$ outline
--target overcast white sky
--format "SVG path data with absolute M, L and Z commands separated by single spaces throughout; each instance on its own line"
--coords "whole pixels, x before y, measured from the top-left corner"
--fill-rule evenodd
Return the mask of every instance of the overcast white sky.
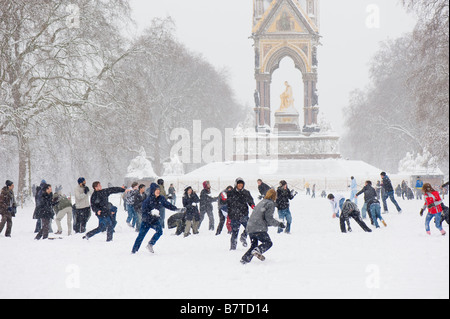
M 320 4 L 322 45 L 319 49 L 319 90 L 321 110 L 337 132 L 342 133 L 342 112 L 348 101 L 349 93 L 356 88 L 364 88 L 368 83 L 368 63 L 377 50 L 380 41 L 401 36 L 403 33 L 411 31 L 415 24 L 415 17 L 406 13 L 397 0 L 321 0 Z M 152 18 L 171 16 L 176 22 L 178 39 L 192 50 L 203 54 L 208 61 L 218 68 L 227 67 L 230 77 L 230 83 L 235 92 L 237 100 L 243 104 L 253 108 L 253 93 L 255 88 L 254 71 L 254 52 L 252 46 L 251 36 L 253 0 L 131 0 L 134 16 L 140 30 L 148 26 Z M 300 72 L 294 69 L 288 58 L 274 74 L 272 86 L 272 106 L 278 108 L 279 96 L 284 89 L 283 83 L 286 79 L 293 85 L 296 102 L 296 108 L 302 110 L 303 90 Z M 366 21 L 373 22 L 372 17 L 379 11 L 379 27 L 369 28 Z

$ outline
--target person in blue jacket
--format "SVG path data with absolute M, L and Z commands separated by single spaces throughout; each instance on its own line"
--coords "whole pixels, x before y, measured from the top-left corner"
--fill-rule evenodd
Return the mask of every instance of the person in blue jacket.
M 160 222 L 160 216 L 159 214 L 160 208 L 166 208 L 173 211 L 178 211 L 178 208 L 167 201 L 165 197 L 161 195 L 160 187 L 156 183 L 152 183 L 149 189 L 149 195 L 146 200 L 142 204 L 142 221 L 138 237 L 137 238 L 132 249 L 132 254 L 135 254 L 139 249 L 142 243 L 150 228 L 154 229 L 156 232 L 152 238 L 146 248 L 152 253 L 154 253 L 153 247 L 162 235 L 163 231 L 162 226 Z

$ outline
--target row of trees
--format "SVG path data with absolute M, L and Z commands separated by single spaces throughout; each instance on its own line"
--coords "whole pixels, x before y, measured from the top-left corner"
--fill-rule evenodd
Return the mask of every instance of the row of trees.
M 132 24 L 129 0 L 98 1 L 80 0 L 0 0 L 0 170 L 5 177 L 16 180 L 18 193 L 28 195 L 32 184 L 44 179 L 65 185 L 73 185 L 77 177 L 82 176 L 118 183 L 122 182 L 128 164 L 143 146 L 150 155 L 157 174 L 162 174 L 163 162 L 168 158 L 172 142 L 169 137 L 171 129 L 177 127 L 189 128 L 194 120 L 201 120 L 207 125 L 219 128 L 235 127 L 244 109 L 235 102 L 223 70 L 217 71 L 201 55 L 191 52 L 174 37 L 175 27 L 171 19 L 155 19 L 150 27 L 137 38 L 129 39 L 122 31 Z
M 397 39 L 384 42 L 371 63 L 371 86 L 365 89 L 352 92 L 348 107 L 345 111 L 346 124 L 349 129 L 343 140 L 343 153 L 349 157 L 361 159 L 390 171 L 397 171 L 399 161 L 404 158 L 407 152 L 414 152 L 420 154 L 427 150 L 441 163 L 443 168 L 448 167 L 449 153 L 449 0 L 403 0 L 402 2 L 406 9 L 415 12 L 419 21 L 414 31 Z

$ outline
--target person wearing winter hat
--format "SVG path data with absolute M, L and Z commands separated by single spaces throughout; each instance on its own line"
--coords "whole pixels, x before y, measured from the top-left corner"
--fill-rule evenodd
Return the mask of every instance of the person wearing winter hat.
M 384 211 L 384 214 L 388 213 L 387 201 L 388 197 L 395 206 L 398 212 L 398 214 L 402 214 L 402 210 L 396 200 L 394 196 L 394 189 L 392 185 L 391 181 L 387 175 L 386 172 L 382 172 L 380 175 L 382 179 L 381 185 L 384 191 L 382 198 L 383 207 Z
M 249 206 L 253 209 L 255 208 L 255 204 L 253 198 L 248 190 L 245 189 L 245 181 L 241 178 L 237 178 L 235 182 L 235 187 L 231 190 L 227 192 L 227 200 L 228 216 L 230 217 L 232 230 L 231 243 L 230 250 L 236 250 L 237 246 L 237 239 L 239 234 L 239 230 L 241 225 L 245 228 L 241 236 L 240 241 L 244 247 L 247 247 L 247 240 L 246 242 L 247 233 L 245 229 L 247 228 L 247 223 L 249 219 Z
M 273 189 L 269 189 L 266 193 L 265 197 L 255 208 L 248 222 L 246 229 L 251 241 L 251 246 L 250 248 L 241 259 L 241 263 L 244 264 L 250 263 L 253 257 L 256 257 L 262 261 L 265 261 L 264 253 L 268 251 L 273 245 L 270 237 L 268 233 L 268 227 L 270 226 L 282 228 L 286 228 L 284 224 L 273 217 L 276 205 L 275 204 L 277 197 L 277 192 Z M 258 246 L 259 241 L 262 243 Z
M 155 183 L 152 183 L 149 188 L 148 197 L 144 201 L 142 205 L 142 221 L 140 229 L 139 234 L 133 246 L 132 250 L 132 254 L 135 254 L 139 249 L 146 235 L 151 228 L 155 230 L 156 232 L 152 238 L 147 246 L 147 250 L 152 253 L 154 253 L 153 247 L 162 235 L 163 231 L 160 220 L 159 212 L 161 207 L 164 207 L 170 210 L 184 213 L 184 209 L 180 210 L 175 206 L 168 202 L 165 197 L 161 193 L 160 186 Z
M 1 234 L 6 224 L 5 237 L 11 237 L 12 227 L 12 217 L 15 217 L 16 205 L 15 198 L 13 190 L 14 188 L 14 183 L 9 180 L 7 180 L 4 187 L 0 190 L 0 213 L 1 217 L 0 226 L 0 232 Z

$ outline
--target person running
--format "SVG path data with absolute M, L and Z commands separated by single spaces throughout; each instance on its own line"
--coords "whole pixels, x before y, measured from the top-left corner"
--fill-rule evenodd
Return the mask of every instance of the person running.
M 102 232 L 107 231 L 107 242 L 111 242 L 113 239 L 113 232 L 115 224 L 115 219 L 112 215 L 116 214 L 112 209 L 112 207 L 109 203 L 109 196 L 113 194 L 128 192 L 124 187 L 112 187 L 104 189 L 99 181 L 95 181 L 92 186 L 94 191 L 91 197 L 91 208 L 94 213 L 97 217 L 99 221 L 99 224 L 97 228 L 87 233 L 83 238 L 87 240 L 96 235 Z
M 384 213 L 384 214 L 389 213 L 387 205 L 387 199 L 389 198 L 391 201 L 395 206 L 399 214 L 401 214 L 402 210 L 396 200 L 394 196 L 394 189 L 392 185 L 391 181 L 385 172 L 382 172 L 380 175 L 382 179 L 382 181 L 381 185 L 384 191 L 382 198 Z
M 133 246 L 132 251 L 132 255 L 139 251 L 141 245 L 150 228 L 154 229 L 156 232 L 152 238 L 147 246 L 147 250 L 152 253 L 154 253 L 154 246 L 159 239 L 163 233 L 163 229 L 161 223 L 159 214 L 162 207 L 166 208 L 173 211 L 178 211 L 178 208 L 167 201 L 165 197 L 161 193 L 160 187 L 158 184 L 152 183 L 149 188 L 148 196 L 145 200 L 142 205 L 142 221 L 139 233 Z
M 441 219 L 442 215 L 442 200 L 440 196 L 438 191 L 434 190 L 430 183 L 425 183 L 423 186 L 422 191 L 425 201 L 425 203 L 420 212 L 420 216 L 423 216 L 424 211 L 428 208 L 428 213 L 425 220 L 425 229 L 427 234 L 431 236 L 430 223 L 434 217 L 436 227 L 441 233 L 444 237 L 446 234 L 445 230 L 442 227 Z
M 248 190 L 245 189 L 245 181 L 241 178 L 237 178 L 235 182 L 235 187 L 231 190 L 227 192 L 227 202 L 228 214 L 230 218 L 231 222 L 232 232 L 231 241 L 231 245 L 230 250 L 236 250 L 237 246 L 237 239 L 239 234 L 239 230 L 241 225 L 245 228 L 241 235 L 240 240 L 243 246 L 247 248 L 247 243 L 246 239 L 247 235 L 246 229 L 249 218 L 249 206 L 253 209 L 255 205 L 253 198 Z
M 241 263 L 244 264 L 250 263 L 253 257 L 256 257 L 262 261 L 265 261 L 264 253 L 268 251 L 273 245 L 270 237 L 268 233 L 268 226 L 283 228 L 286 226 L 282 222 L 278 221 L 273 217 L 276 205 L 275 204 L 277 194 L 275 190 L 269 189 L 266 193 L 265 197 L 255 208 L 248 222 L 246 229 L 251 241 L 251 246 L 250 248 L 241 259 Z M 260 241 L 262 243 L 258 245 Z

